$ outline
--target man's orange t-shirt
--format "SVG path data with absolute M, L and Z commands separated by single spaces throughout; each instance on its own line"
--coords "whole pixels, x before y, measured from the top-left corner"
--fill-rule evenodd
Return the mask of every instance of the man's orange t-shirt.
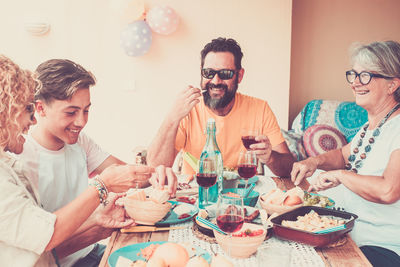
M 230 112 L 225 116 L 219 116 L 213 113 L 204 103 L 203 98 L 180 123 L 176 138 L 175 147 L 178 151 L 182 150 L 190 153 L 199 160 L 201 153 L 206 141 L 206 127 L 208 118 L 214 118 L 216 122 L 216 137 L 217 143 L 222 155 L 224 167 L 232 168 L 236 168 L 240 150 L 245 150 L 241 140 L 242 129 L 251 130 L 257 130 L 259 133 L 268 137 L 273 147 L 285 141 L 282 135 L 275 116 L 266 101 L 253 97 L 236 93 L 234 106 Z M 183 167 L 183 173 L 190 174 L 196 173 L 184 160 Z

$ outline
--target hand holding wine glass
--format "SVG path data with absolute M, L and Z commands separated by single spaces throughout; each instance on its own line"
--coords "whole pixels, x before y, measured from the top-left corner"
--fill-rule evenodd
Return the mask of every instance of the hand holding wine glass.
M 250 150 L 245 150 L 247 151 L 241 151 L 239 155 L 238 164 L 238 174 L 239 174 L 241 178 L 245 179 L 245 189 L 247 188 L 248 180 L 249 179 L 254 176 L 257 172 L 257 158 L 255 152 Z
M 207 206 L 208 204 L 208 189 L 216 183 L 217 177 L 217 168 L 216 163 L 214 160 L 210 159 L 206 159 L 201 162 L 200 161 L 199 171 L 196 175 L 196 180 L 199 186 L 203 187 L 205 190 L 205 194 L 204 205 Z
M 257 130 L 253 130 L 243 129 L 241 131 L 241 139 L 243 144 L 247 150 L 250 150 L 250 145 L 257 143 L 259 142 L 255 140 L 258 135 L 259 134 Z
M 241 230 L 244 223 L 244 217 L 243 198 L 232 197 L 226 196 L 228 195 L 221 194 L 218 199 L 217 206 L 217 224 L 220 229 L 225 232 L 229 234 L 230 238 L 232 235 L 232 233 Z M 228 245 L 228 253 L 230 257 L 230 248 Z

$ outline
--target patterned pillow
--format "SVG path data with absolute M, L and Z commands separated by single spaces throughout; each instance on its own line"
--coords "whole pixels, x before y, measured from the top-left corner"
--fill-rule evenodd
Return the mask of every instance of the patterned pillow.
M 303 146 L 302 141 L 302 136 L 292 131 L 281 130 L 289 149 L 292 154 L 298 161 L 303 160 L 307 158 L 307 155 Z
M 308 156 L 316 156 L 320 154 L 324 153 L 330 150 L 338 149 L 347 144 L 346 138 L 344 136 L 340 131 L 333 127 L 328 125 L 324 125 L 318 124 L 319 125 L 314 125 L 310 127 L 304 132 L 303 139 L 303 145 L 306 152 Z
M 292 124 L 292 130 L 297 133 L 302 134 L 311 126 L 319 124 L 329 125 L 339 130 L 345 137 L 349 143 L 364 123 L 367 121 L 368 117 L 367 111 L 354 102 L 333 100 L 323 100 L 319 99 L 317 100 L 312 100 L 308 102 L 294 120 Z

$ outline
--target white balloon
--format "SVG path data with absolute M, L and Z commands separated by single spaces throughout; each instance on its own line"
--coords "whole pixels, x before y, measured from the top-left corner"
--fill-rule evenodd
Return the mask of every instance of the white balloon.
M 153 31 L 160 34 L 167 35 L 171 34 L 171 33 L 175 32 L 179 24 L 179 18 L 175 11 L 171 8 L 167 6 L 156 6 L 151 9 L 146 16 L 146 20 Z
M 140 21 L 136 21 L 130 24 L 122 31 L 121 36 L 121 46 L 125 51 L 127 55 L 136 57 L 141 56 L 148 52 L 150 48 L 152 41 L 152 36 L 151 29 L 145 21 L 141 20 Z

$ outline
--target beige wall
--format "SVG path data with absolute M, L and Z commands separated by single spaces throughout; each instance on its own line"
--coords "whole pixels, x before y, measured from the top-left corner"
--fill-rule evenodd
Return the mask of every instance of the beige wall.
M 293 0 L 292 30 L 291 69 L 289 121 L 291 123 L 300 110 L 309 100 L 318 99 L 353 100 L 353 96 L 345 79 L 344 72 L 351 68 L 348 57 L 349 46 L 354 42 L 368 43 L 376 40 L 380 41 L 392 39 L 400 42 L 400 1 L 396 0 L 336 0 L 332 1 L 322 0 Z
M 147 9 L 161 3 L 169 5 L 176 10 L 182 21 L 176 33 L 168 36 L 153 34 L 153 44 L 147 55 L 135 58 L 126 56 L 119 46 L 119 36 L 121 31 L 127 24 L 120 9 L 125 3 L 137 0 L 14 0 L 0 0 L 1 11 L 0 22 L 1 41 L 0 52 L 10 57 L 24 67 L 33 69 L 42 61 L 52 58 L 69 58 L 81 64 L 96 75 L 98 82 L 92 93 L 92 109 L 86 131 L 104 148 L 124 160 L 132 162 L 132 148 L 150 143 L 177 94 L 189 84 L 198 86 L 200 79 L 200 60 L 199 53 L 203 46 L 213 38 L 221 36 L 233 37 L 240 43 L 244 52 L 243 66 L 246 70 L 244 80 L 239 87 L 240 91 L 268 100 L 281 125 L 286 128 L 288 121 L 291 23 L 292 0 L 200 0 L 145 0 Z M 52 28 L 48 35 L 41 37 L 30 36 L 23 28 L 24 21 L 33 17 L 43 17 L 48 19 Z

